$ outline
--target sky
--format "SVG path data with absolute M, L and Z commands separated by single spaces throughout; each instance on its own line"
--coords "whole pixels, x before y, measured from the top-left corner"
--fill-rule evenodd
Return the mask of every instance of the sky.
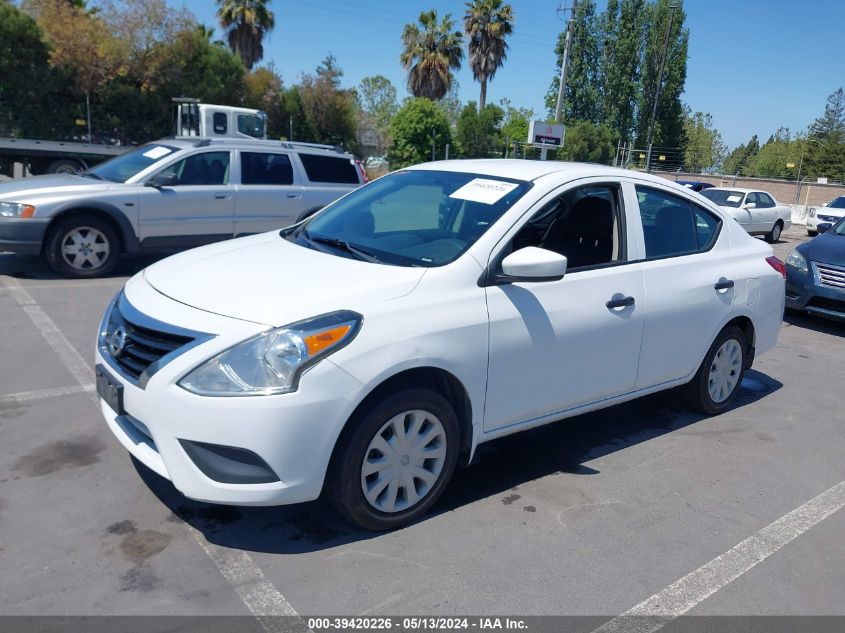
M 695 111 L 708 112 L 730 148 L 747 141 L 755 133 L 763 142 L 781 126 L 799 133 L 822 114 L 828 94 L 845 85 L 842 26 L 845 22 L 845 0 L 684 0 L 690 37 L 686 87 L 682 99 Z M 451 12 L 460 28 L 464 0 L 271 0 L 270 7 L 275 14 L 276 26 L 265 43 L 263 64 L 272 61 L 287 86 L 297 82 L 302 73 L 311 73 L 330 52 L 344 71 L 343 85 L 356 86 L 363 77 L 380 74 L 391 79 L 401 98 L 407 96 L 406 75 L 399 62 L 401 29 L 425 10 L 435 8 L 439 15 Z M 533 108 L 536 113 L 545 115 L 544 98 L 555 72 L 554 48 L 558 34 L 566 27 L 557 0 L 508 0 L 514 10 L 515 24 L 507 60 L 488 86 L 488 104 L 507 97 L 514 106 Z M 185 4 L 203 24 L 214 25 L 217 37 L 223 35 L 215 17 L 216 3 L 211 0 L 195 0 Z M 479 89 L 465 61 L 461 70 L 456 73 L 462 101 L 478 100 Z M 603 10 L 607 0 L 597 0 L 598 10 Z

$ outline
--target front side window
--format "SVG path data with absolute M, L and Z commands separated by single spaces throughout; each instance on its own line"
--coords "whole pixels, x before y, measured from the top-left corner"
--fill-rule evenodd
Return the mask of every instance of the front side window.
M 229 161 L 229 152 L 207 152 L 190 156 L 168 167 L 155 177 L 158 182 L 171 186 L 186 185 L 224 185 L 228 183 Z
M 621 244 L 621 222 L 622 212 L 618 187 L 611 185 L 595 185 L 572 190 L 544 205 L 520 230 L 512 240 L 511 251 L 531 246 L 542 248 L 556 252 L 567 257 L 569 270 L 603 265 L 624 259 Z
M 293 172 L 289 157 L 283 154 L 248 152 L 241 152 L 241 161 L 242 171 L 241 182 L 245 185 L 289 185 L 293 183 Z
M 762 206 L 757 193 L 749 193 L 746 198 L 744 203 L 745 205 L 754 204 L 756 208 Z
M 644 235 L 647 259 L 684 255 L 708 250 L 716 240 L 721 221 L 711 213 L 680 197 L 649 187 L 637 186 L 636 189 Z
M 776 206 L 773 199 L 767 194 L 759 191 L 757 195 L 758 199 L 758 206 L 764 208 L 771 208 Z
M 95 178 L 116 182 L 124 182 L 151 166 L 163 161 L 177 151 L 176 147 L 158 144 L 149 144 L 130 151 L 102 163 L 84 173 Z
M 351 159 L 334 156 L 300 153 L 299 156 L 305 169 L 308 179 L 312 182 L 347 184 L 359 184 L 359 177 L 356 167 Z
M 263 140 L 265 133 L 265 118 L 259 115 L 249 114 L 237 114 L 237 121 L 238 131 L 242 134 Z
M 466 173 L 428 170 L 410 170 L 387 175 L 347 195 L 286 235 L 287 239 L 304 246 L 343 256 L 396 265 L 431 267 L 447 264 L 461 255 L 531 188 L 530 182 Z

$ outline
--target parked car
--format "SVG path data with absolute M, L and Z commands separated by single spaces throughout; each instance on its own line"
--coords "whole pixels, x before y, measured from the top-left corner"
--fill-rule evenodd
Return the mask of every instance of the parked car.
M 396 172 L 369 183 L 293 227 L 184 252 L 156 263 L 132 278 L 105 311 L 96 348 L 97 387 L 107 425 L 128 451 L 190 498 L 221 504 L 274 505 L 314 500 L 323 492 L 348 519 L 368 529 L 391 529 L 418 518 L 438 499 L 458 462 L 468 463 L 482 442 L 680 385 L 692 405 L 707 415 L 728 409 L 753 358 L 775 346 L 781 325 L 784 293 L 783 265 L 768 246 L 750 237 L 718 207 L 664 178 L 604 166 L 517 160 L 469 160 L 428 163 Z
M 767 242 L 774 243 L 779 240 L 783 230 L 788 229 L 791 225 L 791 208 L 787 205 L 781 205 L 769 194 L 763 191 L 746 189 L 713 187 L 702 191 L 701 195 L 716 203 L 752 235 L 762 235 Z
M 25 254 L 43 254 L 55 272 L 68 277 L 94 277 L 107 274 L 115 265 L 119 254 L 162 249 L 179 249 L 270 230 L 294 223 L 299 217 L 326 205 L 364 182 L 363 170 L 352 156 L 330 146 L 245 139 L 212 139 L 176 138 L 150 143 L 99 165 L 79 175 L 57 175 L 33 177 L 0 184 L 0 249 Z
M 787 279 L 786 286 L 786 306 L 788 310 L 819 315 L 845 321 L 845 218 L 841 218 L 836 224 L 826 230 L 826 224 L 820 224 L 818 229 L 825 231 L 813 239 L 798 245 L 788 256 L 786 262 Z
M 821 223 L 826 223 L 835 224 L 840 219 L 845 216 L 845 196 L 840 196 L 818 207 L 811 207 L 808 212 L 807 223 L 807 232 L 809 236 L 814 236 L 819 233 L 818 226 Z
M 707 182 L 699 181 L 677 180 L 676 182 L 680 185 L 690 189 L 693 191 L 699 192 L 705 189 L 714 187 L 715 185 Z

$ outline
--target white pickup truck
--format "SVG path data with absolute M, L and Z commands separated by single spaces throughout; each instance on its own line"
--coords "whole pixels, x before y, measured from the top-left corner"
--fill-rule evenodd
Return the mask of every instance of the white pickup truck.
M 787 205 L 780 204 L 769 194 L 763 191 L 737 188 L 708 188 L 699 193 L 724 209 L 751 235 L 762 235 L 768 243 L 774 243 L 778 241 L 783 231 L 791 226 L 791 208 Z

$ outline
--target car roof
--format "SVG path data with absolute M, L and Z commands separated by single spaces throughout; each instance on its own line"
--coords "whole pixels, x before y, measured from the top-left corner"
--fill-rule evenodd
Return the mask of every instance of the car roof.
M 719 187 L 713 187 L 708 189 L 713 190 L 720 190 L 737 192 L 744 193 L 757 193 L 755 192 L 768 193 L 764 191 L 756 189 L 752 189 L 736 187 L 721 186 Z
M 429 162 L 407 167 L 410 170 L 436 170 L 479 174 L 493 177 L 532 181 L 551 174 L 567 174 L 571 179 L 595 176 L 604 177 L 616 175 L 622 177 L 633 177 L 661 184 L 674 183 L 664 178 L 637 171 L 597 164 L 569 162 L 516 159 L 467 159 L 463 160 L 448 160 Z
M 332 156 L 346 158 L 353 158 L 352 154 L 345 151 L 338 146 L 323 145 L 275 140 L 240 138 L 179 137 L 166 137 L 149 143 L 176 147 L 181 150 L 196 148 L 221 146 L 234 149 L 278 149 L 291 150 L 301 153 Z

